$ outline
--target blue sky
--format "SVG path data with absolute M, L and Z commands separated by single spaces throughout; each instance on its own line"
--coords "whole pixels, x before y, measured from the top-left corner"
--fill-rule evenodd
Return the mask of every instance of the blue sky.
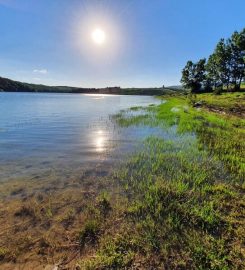
M 241 30 L 245 25 L 245 0 L 184 0 L 68 0 L 0 0 L 0 76 L 7 77 L 17 80 L 41 84 L 58 85 L 66 85 L 86 87 L 99 87 L 119 85 L 123 87 L 141 87 L 171 85 L 179 84 L 182 69 L 188 59 L 197 60 L 210 54 L 218 40 L 222 37 L 229 37 L 234 30 Z M 100 28 L 105 32 L 106 42 L 101 46 L 96 45 L 91 38 L 91 34 L 95 28 Z

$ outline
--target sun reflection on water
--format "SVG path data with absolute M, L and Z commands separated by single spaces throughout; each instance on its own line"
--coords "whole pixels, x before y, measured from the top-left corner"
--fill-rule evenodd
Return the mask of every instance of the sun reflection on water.
M 96 133 L 95 142 L 96 151 L 99 152 L 103 152 L 105 148 L 105 139 L 104 132 L 102 130 L 98 130 Z

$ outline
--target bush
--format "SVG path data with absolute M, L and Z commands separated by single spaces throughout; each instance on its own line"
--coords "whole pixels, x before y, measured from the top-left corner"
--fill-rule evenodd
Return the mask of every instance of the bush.
M 215 88 L 213 92 L 214 92 L 215 95 L 220 95 L 223 91 L 223 87 L 221 86 L 219 86 Z

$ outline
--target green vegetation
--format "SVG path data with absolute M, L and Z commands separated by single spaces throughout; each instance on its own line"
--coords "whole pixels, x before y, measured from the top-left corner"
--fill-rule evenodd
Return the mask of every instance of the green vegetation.
M 245 114 L 245 93 L 233 92 L 235 93 L 230 93 L 222 94 L 218 96 L 216 96 L 208 94 L 202 94 L 194 95 L 192 101 L 201 104 L 202 106 L 214 111 L 219 112 L 223 114 L 234 114 L 240 116 L 244 116 Z
M 191 92 L 210 91 L 215 91 L 215 93 L 219 93 L 223 90 L 239 90 L 244 87 L 242 83 L 245 78 L 245 28 L 240 32 L 235 31 L 229 39 L 221 39 L 218 43 L 215 49 L 213 54 L 209 56 L 207 63 L 206 64 L 206 59 L 202 59 L 195 63 L 188 61 L 182 72 L 182 77 L 181 81 L 184 87 L 191 90 Z
M 115 173 L 115 178 L 120 184 L 127 200 L 125 207 L 125 215 L 117 238 L 114 234 L 109 237 L 102 237 L 95 258 L 81 263 L 86 269 L 132 269 L 139 265 L 145 269 L 163 269 L 168 267 L 172 269 L 242 269 L 244 265 L 244 253 L 242 247 L 244 239 L 243 199 L 245 170 L 244 163 L 244 156 L 245 144 L 242 139 L 244 135 L 244 120 L 234 117 L 225 117 L 208 112 L 195 110 L 188 105 L 189 101 L 183 98 L 175 97 L 159 107 L 152 107 L 147 109 L 137 108 L 143 114 L 134 116 L 126 111 L 114 116 L 121 126 L 140 125 L 160 126 L 170 132 L 172 139 L 167 139 L 151 136 L 145 141 L 142 150 L 138 152 L 129 159 L 125 167 Z
M 65 189 L 59 189 L 50 196 L 43 194 L 32 194 L 24 200 L 18 198 L 10 200 L 7 194 L 8 206 L 1 202 L 1 215 L 5 217 L 5 231 L 1 234 L 0 247 L 0 259 L 3 266 L 12 263 L 25 264 L 27 255 L 44 264 L 48 262 L 57 262 L 61 268 L 75 269 L 130 269 L 244 269 L 244 240 L 245 230 L 244 209 L 245 144 L 244 140 L 245 130 L 245 122 L 241 115 L 229 109 L 244 105 L 244 93 L 218 95 L 205 94 L 199 95 L 163 97 L 167 101 L 158 106 L 136 107 L 113 116 L 112 120 L 122 127 L 141 126 L 160 131 L 150 135 L 143 141 L 138 150 L 115 167 L 108 176 L 84 179 L 72 177 L 72 184 Z M 13 193 L 6 183 L 5 192 Z M 193 107 L 199 102 L 203 103 L 201 107 Z M 216 112 L 211 111 L 211 107 L 216 109 Z M 16 190 L 23 188 L 17 185 Z

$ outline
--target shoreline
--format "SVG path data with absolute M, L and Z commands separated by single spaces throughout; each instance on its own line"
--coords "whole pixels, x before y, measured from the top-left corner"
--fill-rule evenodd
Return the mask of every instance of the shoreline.
M 218 269 L 235 269 L 244 266 L 242 247 L 244 224 L 242 216 L 243 195 L 244 191 L 242 181 L 245 170 L 242 166 L 244 123 L 242 118 L 208 112 L 204 110 L 196 110 L 185 97 L 167 97 L 167 102 L 159 105 L 144 107 L 135 107 L 116 114 L 113 119 L 122 127 L 139 126 L 144 128 L 157 127 L 163 131 L 161 135 L 149 135 L 142 143 L 142 148 L 131 154 L 108 175 L 100 176 L 71 177 L 72 182 L 67 181 L 67 189 L 41 193 L 34 193 L 27 197 L 6 202 L 1 201 L 0 222 L 5 224 L 8 231 L 1 235 L 0 264 L 7 269 L 17 265 L 38 269 L 48 266 L 72 269 L 76 267 L 80 269 L 118 269 L 138 267 L 160 269 L 164 267 L 194 269 L 201 266 L 208 270 L 213 264 Z M 217 104 L 222 103 L 217 96 Z M 233 102 L 239 97 L 234 97 Z

